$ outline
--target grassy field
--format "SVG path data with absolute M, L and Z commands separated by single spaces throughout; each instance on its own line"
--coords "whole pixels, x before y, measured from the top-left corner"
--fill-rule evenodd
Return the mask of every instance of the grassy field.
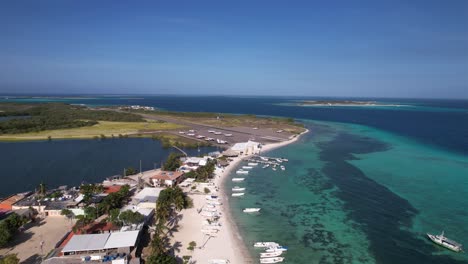
M 48 139 L 49 135 L 53 139 L 79 139 L 99 137 L 102 135 L 109 137 L 123 135 L 134 135 L 140 133 L 156 131 L 165 131 L 184 128 L 184 126 L 171 123 L 164 123 L 151 121 L 145 122 L 118 122 L 100 121 L 97 125 L 87 127 L 73 128 L 69 129 L 49 130 L 39 132 L 35 132 L 18 134 L 6 134 L 0 135 L 0 141 L 10 141 L 33 140 L 41 140 Z
M 291 118 L 264 117 L 260 117 L 253 115 L 237 115 L 227 114 L 205 113 L 196 113 L 162 112 L 158 112 L 152 115 L 155 116 L 166 116 L 174 119 L 201 124 L 220 127 L 247 127 L 268 128 L 276 130 L 283 130 L 294 134 L 298 134 L 306 130 L 301 123 L 297 123 Z

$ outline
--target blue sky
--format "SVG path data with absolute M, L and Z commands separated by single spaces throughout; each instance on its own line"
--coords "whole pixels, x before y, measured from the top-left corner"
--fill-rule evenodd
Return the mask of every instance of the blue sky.
M 468 98 L 468 0 L 435 1 L 223 1 L 63 1 L 19 1 L 0 1 L 0 93 L 87 93 L 275 95 L 402 97 Z

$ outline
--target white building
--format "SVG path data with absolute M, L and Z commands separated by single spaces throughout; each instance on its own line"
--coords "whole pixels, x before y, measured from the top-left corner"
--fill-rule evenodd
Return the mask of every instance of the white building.
M 133 197 L 132 198 L 132 205 L 138 206 L 138 208 L 143 208 L 156 209 L 156 202 L 159 196 L 159 194 L 163 188 L 151 188 L 147 187 L 143 189 Z
M 234 144 L 230 149 L 232 151 L 240 155 L 258 154 L 260 151 L 260 143 L 252 141 L 248 140 L 250 141 L 239 143 Z

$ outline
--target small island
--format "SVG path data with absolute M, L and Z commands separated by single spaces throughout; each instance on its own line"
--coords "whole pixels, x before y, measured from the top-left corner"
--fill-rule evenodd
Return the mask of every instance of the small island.
M 307 100 L 305 101 L 301 101 L 296 104 L 299 106 L 390 106 L 389 104 L 385 104 L 379 103 L 375 101 L 362 101 L 342 100 Z

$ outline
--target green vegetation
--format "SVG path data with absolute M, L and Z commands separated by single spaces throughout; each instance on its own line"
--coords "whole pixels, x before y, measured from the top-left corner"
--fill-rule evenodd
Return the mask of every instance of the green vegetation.
M 209 179 L 213 178 L 215 167 L 215 161 L 209 160 L 205 166 L 201 166 L 197 168 L 197 170 L 186 173 L 185 176 L 188 178 L 194 178 L 199 182 L 205 182 Z
M 184 137 L 177 135 L 166 133 L 157 133 L 159 134 L 152 135 L 152 139 L 155 140 L 159 140 L 162 144 L 163 148 L 169 148 L 173 146 L 175 146 L 181 148 L 194 148 L 212 145 L 208 142 L 201 142 L 197 140 Z
M 181 166 L 181 164 L 180 157 L 184 156 L 181 154 L 172 152 L 164 163 L 162 167 L 163 170 L 168 171 L 174 171 Z
M 175 217 L 178 211 L 183 210 L 181 209 L 189 208 L 193 207 L 193 201 L 184 193 L 181 188 L 177 186 L 175 187 L 170 187 L 165 189 L 161 191 L 156 204 L 156 217 L 159 224 L 165 224 L 171 217 Z
M 144 220 L 144 216 L 138 212 L 134 212 L 130 210 L 123 211 L 125 212 L 120 213 L 119 218 L 123 223 L 125 225 L 135 224 L 139 224 L 143 222 Z
M 204 193 L 207 194 L 211 192 L 210 189 L 205 187 L 204 189 Z
M 12 213 L 5 219 L 0 222 L 0 248 L 5 246 L 6 244 L 12 240 L 18 229 L 20 227 L 29 221 L 29 219 L 25 217 L 21 217 L 17 214 L 16 213 Z
M 102 202 L 98 205 L 98 211 L 101 213 L 107 213 L 107 214 L 113 209 L 122 207 L 126 199 L 129 197 L 130 193 L 130 189 L 129 185 L 124 185 L 118 192 L 112 193 L 105 197 Z
M 125 176 L 132 175 L 134 175 L 138 173 L 138 170 L 134 169 L 136 168 L 130 167 L 128 168 L 126 168 L 124 172 L 125 172 Z
M 83 194 L 83 202 L 87 204 L 91 201 L 91 198 L 95 195 L 103 192 L 104 191 L 104 187 L 102 185 L 96 184 L 82 184 L 80 187 L 80 193 Z
M 28 108 L 21 108 L 23 110 L 13 110 L 11 104 L 9 107 L 10 111 L 1 112 L 3 116 L 30 116 L 30 118 L 11 119 L 0 123 L 0 134 L 13 134 L 33 132 L 37 132 L 47 130 L 61 129 L 82 127 L 95 125 L 100 121 L 142 122 L 146 121 L 139 115 L 128 113 L 124 113 L 112 111 L 93 110 L 83 106 L 78 106 L 60 103 L 47 103 L 43 104 L 37 104 Z M 18 103 L 18 109 L 20 106 Z
M 1 258 L 0 259 L 0 264 L 18 264 L 20 260 L 17 256 L 17 254 L 9 254 L 7 255 L 6 255 Z
M 195 249 L 196 245 L 197 245 L 195 241 L 191 241 L 189 244 L 189 247 L 187 249 L 191 251 L 193 251 Z

